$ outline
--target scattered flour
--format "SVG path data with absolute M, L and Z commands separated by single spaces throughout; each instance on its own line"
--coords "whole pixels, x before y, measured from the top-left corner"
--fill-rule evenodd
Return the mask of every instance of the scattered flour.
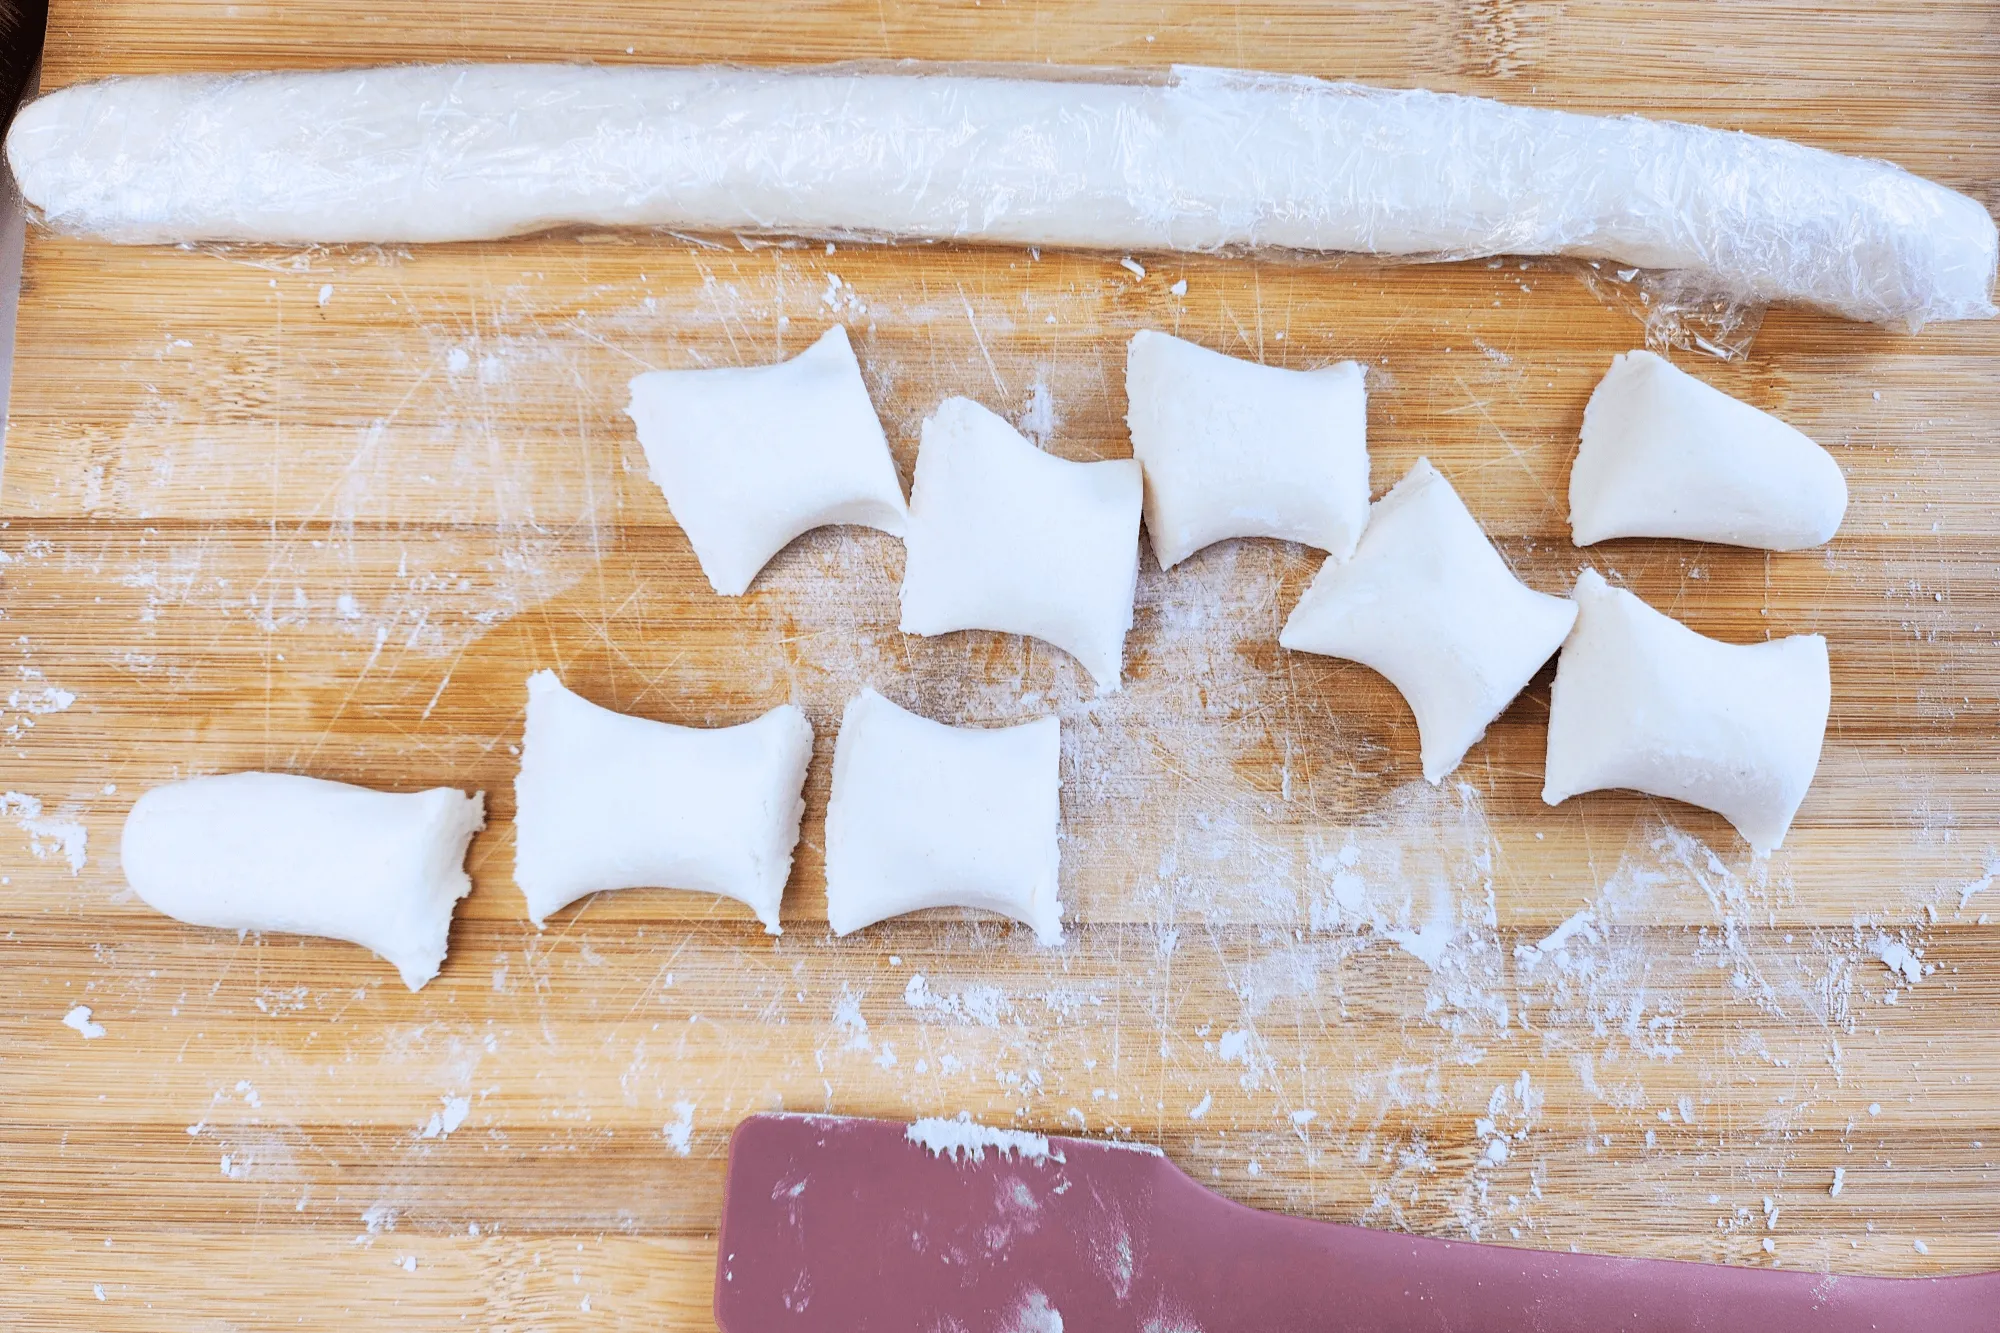
M 6 702 L 8 710 L 35 716 L 45 716 L 67 711 L 75 702 L 77 697 L 73 692 L 53 686 L 43 686 L 38 689 L 15 688 L 9 692 Z M 24 673 L 32 669 L 22 668 Z
M 1973 897 L 1991 888 L 1997 876 L 2000 876 L 2000 857 L 1989 857 L 1983 865 L 1981 875 L 1960 887 L 1959 911 L 1963 911 L 1969 904 Z
M 1601 940 L 1594 927 L 1594 912 L 1586 907 L 1567 919 L 1547 936 L 1535 943 L 1518 945 L 1513 953 L 1525 973 L 1531 973 L 1544 958 L 1560 953 L 1565 945 L 1573 938 L 1594 945 Z
M 38 724 L 38 720 L 68 711 L 76 702 L 78 696 L 74 692 L 47 682 L 44 672 L 23 662 L 15 668 L 20 684 L 9 689 L 0 712 L 0 737 L 19 744 Z
M 93 1009 L 86 1005 L 75 1005 L 64 1016 L 63 1023 L 77 1032 L 86 1040 L 101 1038 L 107 1034 L 104 1025 L 92 1021 Z
M 1246 1090 L 1257 1090 L 1274 1070 L 1274 1063 L 1261 1037 L 1252 1029 L 1232 1029 L 1224 1032 L 1215 1045 L 1216 1056 L 1225 1062 L 1242 1064 L 1245 1072 L 1239 1076 L 1239 1085 Z
M 1463 782 L 1444 790 L 1416 781 L 1394 791 L 1386 803 L 1382 826 L 1350 830 L 1332 851 L 1323 836 L 1312 859 L 1313 869 L 1327 878 L 1327 887 L 1311 903 L 1309 918 L 1315 931 L 1362 927 L 1398 946 L 1436 972 L 1448 972 L 1447 955 L 1464 936 L 1492 925 L 1492 838 L 1477 790 Z
M 1049 384 L 1047 368 L 1040 368 L 1029 387 L 1026 402 L 1014 420 L 1017 429 L 1039 447 L 1045 448 L 1061 429 L 1063 420 L 1056 408 L 1054 398 Z
M 869 1050 L 872 1044 L 869 1037 L 869 1025 L 860 1008 L 861 995 L 844 986 L 842 992 L 835 1005 L 833 1017 L 834 1026 L 847 1034 L 843 1048 L 851 1050 Z
M 1030 1288 L 1005 1324 L 1000 1327 L 999 1333 L 1064 1333 L 1065 1324 L 1060 1312 L 1050 1304 L 1045 1294 L 1038 1289 Z
M 1421 926 L 1414 929 L 1381 929 L 1381 934 L 1435 971 L 1441 966 L 1446 952 L 1454 941 L 1456 929 L 1452 899 L 1448 892 L 1437 892 L 1432 895 Z
M 673 1104 L 675 1118 L 663 1125 L 662 1132 L 669 1146 L 678 1156 L 687 1157 L 691 1151 L 691 1139 L 694 1123 L 695 1106 L 691 1101 L 681 1100 Z
M 463 1096 L 449 1095 L 443 1098 L 443 1105 L 440 1110 L 432 1113 L 418 1133 L 421 1139 L 439 1139 L 447 1137 L 464 1124 L 470 1113 L 470 1098 Z
M 1905 942 L 1878 934 L 1873 946 L 1874 954 L 1890 972 L 1896 974 L 1908 985 L 1915 986 L 1922 980 L 1926 969 L 1919 955 Z
M 0 792 L 0 814 L 14 819 L 29 838 L 30 852 L 40 860 L 59 855 L 67 864 L 73 876 L 79 875 L 87 860 L 88 831 L 82 824 L 66 813 L 45 816 L 43 804 L 38 798 L 18 792 Z
M 931 990 L 924 973 L 914 973 L 905 987 L 904 1002 L 912 1009 L 925 1014 L 986 1027 L 997 1027 L 1003 1019 L 1012 1016 L 1012 1006 L 1006 992 L 993 985 L 975 984 L 942 993 Z

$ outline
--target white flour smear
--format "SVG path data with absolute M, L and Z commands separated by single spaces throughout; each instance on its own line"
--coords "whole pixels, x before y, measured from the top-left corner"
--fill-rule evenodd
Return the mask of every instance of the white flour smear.
M 956 1160 L 983 1161 L 989 1148 L 1002 1157 L 1012 1157 L 1031 1162 L 1046 1161 L 1052 1152 L 1045 1136 L 1012 1130 L 991 1128 L 974 1122 L 968 1113 L 961 1113 L 956 1119 L 926 1118 L 911 1123 L 906 1130 L 906 1139 L 925 1148 L 934 1155 Z
M 247 581 L 228 558 L 235 548 L 218 534 L 189 543 L 143 543 L 126 558 L 117 580 L 138 595 L 140 624 L 190 612 L 243 618 L 270 636 L 335 630 L 362 643 L 372 671 L 382 655 L 452 656 L 495 625 L 569 588 L 602 552 L 599 507 L 610 499 L 620 455 L 615 431 L 606 425 L 602 441 L 578 441 L 572 467 L 552 467 L 536 457 L 551 446 L 521 423 L 545 408 L 549 376 L 574 380 L 581 409 L 583 391 L 576 363 L 595 349 L 583 340 L 526 331 L 534 320 L 526 311 L 427 329 L 431 363 L 411 369 L 406 398 L 390 413 L 355 429 L 347 457 L 330 490 L 301 514 L 278 517 L 261 537 L 260 573 Z M 212 486 L 268 493 L 265 458 L 244 458 L 241 479 L 225 469 Z M 423 435 L 396 424 L 396 415 L 419 408 L 437 424 Z
M 356 708 L 387 687 L 398 697 L 430 678 L 419 704 L 427 721 L 450 677 L 449 663 L 496 626 L 566 591 L 602 558 L 623 457 L 618 423 L 602 421 L 587 366 L 603 353 L 598 342 L 546 321 L 526 289 L 474 298 L 455 311 L 448 295 L 409 312 L 420 321 L 428 356 L 392 358 L 355 407 L 379 412 L 340 441 L 335 426 L 245 450 L 233 403 L 215 404 L 223 418 L 209 422 L 208 381 L 166 366 L 161 387 L 149 384 L 132 421 L 129 465 L 104 487 L 103 504 L 142 516 L 192 504 L 197 514 L 224 502 L 230 522 L 175 540 L 144 531 L 115 541 L 59 548 L 64 572 L 122 588 L 117 607 L 107 595 L 100 615 L 134 621 L 118 665 L 141 676 L 165 676 L 181 689 L 203 687 L 199 671 L 156 650 L 197 623 L 197 637 L 226 640 L 245 629 L 262 636 L 273 679 L 329 638 L 348 646 L 342 672 Z M 227 258 L 291 277 L 323 309 L 330 299 L 314 272 L 341 261 L 312 252 L 270 259 Z M 571 403 L 554 417 L 583 423 L 564 435 L 533 424 L 550 416 L 551 383 Z M 269 763 L 308 764 L 326 741 L 305 734 L 295 752 L 272 754 Z M 163 356 L 198 361 L 216 354 L 209 342 L 180 339 Z M 274 456 L 299 475 L 282 501 L 271 470 Z M 63 697 L 23 690 L 21 702 L 35 712 Z M 368 265 L 396 267 L 395 255 L 374 255 Z M 283 436 L 282 413 L 270 425 Z
M 27 837 L 29 850 L 37 859 L 57 859 L 67 864 L 72 876 L 80 875 L 87 860 L 88 830 L 74 817 L 75 811 L 67 809 L 51 814 L 45 813 L 42 800 L 17 791 L 0 792 L 0 815 L 13 819 Z
M 0 698 L 0 736 L 9 742 L 22 743 L 44 718 L 67 711 L 78 701 L 75 693 L 47 681 L 42 671 L 23 662 L 15 668 L 18 682 Z

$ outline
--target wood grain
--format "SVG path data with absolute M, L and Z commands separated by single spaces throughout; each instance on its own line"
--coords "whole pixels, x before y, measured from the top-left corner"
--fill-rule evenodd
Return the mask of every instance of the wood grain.
M 774 360 L 838 319 L 850 327 L 907 480 L 920 418 L 950 392 L 1016 415 L 1045 397 L 1065 456 L 1123 456 L 1123 340 L 1153 326 L 1276 364 L 1368 363 L 1375 487 L 1433 458 L 1531 584 L 1561 590 L 1586 558 L 1566 541 L 1566 473 L 1589 388 L 1643 328 L 1566 265 L 1278 263 L 1145 255 L 1142 282 L 1109 257 L 952 247 L 780 248 L 596 233 L 404 251 L 131 250 L 32 237 L 0 505 L 0 788 L 9 792 L 0 856 L 0 1322 L 27 1328 L 705 1328 L 727 1131 L 757 1108 L 976 1115 L 1007 1125 L 1147 1138 L 1206 1183 L 1258 1206 L 1501 1242 L 1888 1274 L 1999 1267 L 2000 929 L 1988 923 L 2000 864 L 1998 333 L 1984 324 L 1902 335 L 1785 309 L 1767 314 L 1745 361 L 1676 356 L 1703 378 L 1783 415 L 1836 451 L 1854 495 L 1845 529 L 1827 551 L 1778 556 L 1666 542 L 1614 542 L 1586 557 L 1705 633 L 1738 640 L 1819 629 L 1833 642 L 1835 711 L 1820 775 L 1786 851 L 1758 865 L 1714 816 L 1628 795 L 1539 803 L 1546 674 L 1440 791 L 1420 783 L 1413 725 L 1392 689 L 1360 667 L 1278 651 L 1275 633 L 1315 562 L 1276 543 L 1229 543 L 1142 585 L 1124 692 L 1100 701 L 1060 653 L 993 634 L 911 640 L 895 631 L 901 546 L 867 531 L 821 531 L 784 553 L 743 600 L 710 595 L 621 415 L 636 369 Z M 57 1 L 45 83 L 132 72 L 471 58 L 794 61 L 879 58 L 1223 63 L 1488 93 L 1542 105 L 1674 115 L 1887 157 L 1997 203 L 2000 25 L 1990 4 L 1412 3 L 1379 5 L 538 3 Z M 676 722 L 720 725 L 796 699 L 821 733 L 802 850 L 776 941 L 734 905 L 667 891 L 600 896 L 535 933 L 511 884 L 511 789 L 527 673 L 544 665 L 602 704 Z M 377 959 L 337 943 L 195 931 L 152 914 L 122 887 L 116 836 L 133 797 L 174 776 L 261 766 L 405 790 L 445 783 L 486 790 L 492 813 L 442 977 L 412 996 Z M 819 818 L 838 709 L 863 681 L 951 722 L 1065 715 L 1064 886 L 1075 937 L 1051 952 L 1004 922 L 942 913 L 832 941 L 824 927 Z M 1434 911 L 1455 940 L 1436 971 L 1386 937 Z M 1876 957 L 1889 939 L 1920 948 L 1927 975 L 1904 985 Z M 1530 947 L 1586 907 L 1589 929 L 1544 957 Z M 60 1020 L 80 1003 L 106 1031 L 88 1042 Z M 63 823 L 89 833 L 79 872 L 64 859 Z

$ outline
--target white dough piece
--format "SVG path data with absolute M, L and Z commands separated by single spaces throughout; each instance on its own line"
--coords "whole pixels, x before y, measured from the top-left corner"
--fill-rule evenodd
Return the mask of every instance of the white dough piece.
M 1091 674 L 1101 692 L 1118 688 L 1124 639 L 1132 623 L 1143 485 L 1140 465 L 1132 459 L 1078 463 L 1042 452 L 1002 419 L 970 399 L 947 398 L 924 423 L 912 492 L 905 578 L 901 588 L 902 631 L 924 635 L 979 629 L 1034 636 L 1071 653 Z
M 521 768 L 516 780 L 516 879 L 538 929 L 550 914 L 592 892 L 647 886 L 694 890 L 729 897 L 750 906 L 770 934 L 780 934 L 779 911 L 804 811 L 803 788 L 812 751 L 813 729 L 801 709 L 786 703 L 742 725 L 710 729 L 683 727 L 612 712 L 567 690 L 552 671 L 542 670 L 528 679 L 529 700 Z
M 438 973 L 446 953 L 453 906 L 472 889 L 462 865 L 471 836 L 484 827 L 483 796 L 446 788 L 399 795 L 297 775 L 246 772 L 175 782 L 149 791 L 134 804 L 123 829 L 121 855 L 126 878 L 139 897 L 161 913 L 198 926 L 324 936 L 359 944 L 393 964 L 410 990 L 419 990 Z
M 1387 677 L 1410 704 L 1418 725 L 1424 776 L 1434 785 L 1448 775 L 1560 645 L 1577 616 L 1572 602 L 1536 592 L 1516 579 L 1447 480 L 1424 458 L 1373 507 L 1354 556 L 1346 562 L 1328 559 L 1289 618 L 1279 638 L 1283 647 L 1358 661 Z
M 1737 646 L 1704 637 L 1585 568 L 1576 585 L 1577 625 L 1562 650 L 1553 689 L 1543 799 L 1552 806 L 1582 792 L 1621 787 L 1690 803 L 1723 815 L 1759 854 L 1779 848 L 1816 772 L 1830 707 L 1830 666 L 1825 638 L 1816 634 Z
M 1821 546 L 1837 532 L 1847 504 L 1847 488 L 1839 466 L 1825 449 L 1791 426 L 1698 380 L 1650 351 L 1636 350 L 1616 356 L 1587 405 L 1569 489 L 1573 541 L 1580 547 L 1619 537 L 1679 538 L 1782 551 Z
M 1266 537 L 1299 542 L 1343 560 L 1352 553 L 1368 514 L 1369 464 L 1366 443 L 1366 393 L 1362 368 L 1352 361 L 1312 371 L 1293 371 L 1240 360 L 1160 332 L 1142 329 L 1130 341 L 1127 366 L 1128 425 L 1145 480 L 1145 524 L 1157 559 L 1164 570 L 1215 541 L 1233 537 Z
M 844 327 L 834 324 L 811 346 L 790 360 L 764 366 L 647 372 L 632 379 L 628 410 L 656 481 L 716 593 L 741 595 L 771 557 L 807 530 L 830 524 L 858 524 L 902 536 L 908 516 L 895 467 Z
M 7 157 L 26 196 L 52 225 L 123 241 L 404 242 L 484 239 L 571 224 L 707 231 L 967 239 L 1116 250 L 1280 248 L 1453 258 L 1498 254 L 1566 254 L 1698 274 L 1706 287 L 1750 300 L 1804 300 L 1858 319 L 1907 322 L 1991 316 L 1996 243 L 1994 221 L 1976 200 L 1879 162 L 1761 137 L 1628 116 L 1598 117 L 1416 90 L 1393 91 L 1293 77 L 1179 67 L 1161 82 L 1010 78 L 916 70 L 595 67 L 512 62 L 236 75 L 153 75 L 69 86 L 25 106 L 7 139 Z
M 870 688 L 848 702 L 837 740 L 826 828 L 826 868 L 829 924 L 841 937 L 887 918 L 922 909 L 957 906 L 996 912 L 1028 925 L 1045 946 L 1061 942 L 1061 906 L 1057 894 L 1061 723 L 1054 717 L 1002 728 L 952 727 L 903 710 Z

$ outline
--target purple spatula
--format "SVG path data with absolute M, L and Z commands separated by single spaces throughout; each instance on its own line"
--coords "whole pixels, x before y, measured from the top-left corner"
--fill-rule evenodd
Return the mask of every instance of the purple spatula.
M 899 1122 L 819 1116 L 754 1115 L 733 1136 L 719 1244 L 715 1313 L 724 1333 L 1361 1333 L 1693 1333 L 1703 1330 L 1803 1333 L 2000 1330 L 2000 1273 L 1936 1279 L 1882 1279 L 1545 1252 L 1423 1238 L 1258 1212 L 1209 1193 L 1152 1149 L 983 1129 L 964 1121 Z

